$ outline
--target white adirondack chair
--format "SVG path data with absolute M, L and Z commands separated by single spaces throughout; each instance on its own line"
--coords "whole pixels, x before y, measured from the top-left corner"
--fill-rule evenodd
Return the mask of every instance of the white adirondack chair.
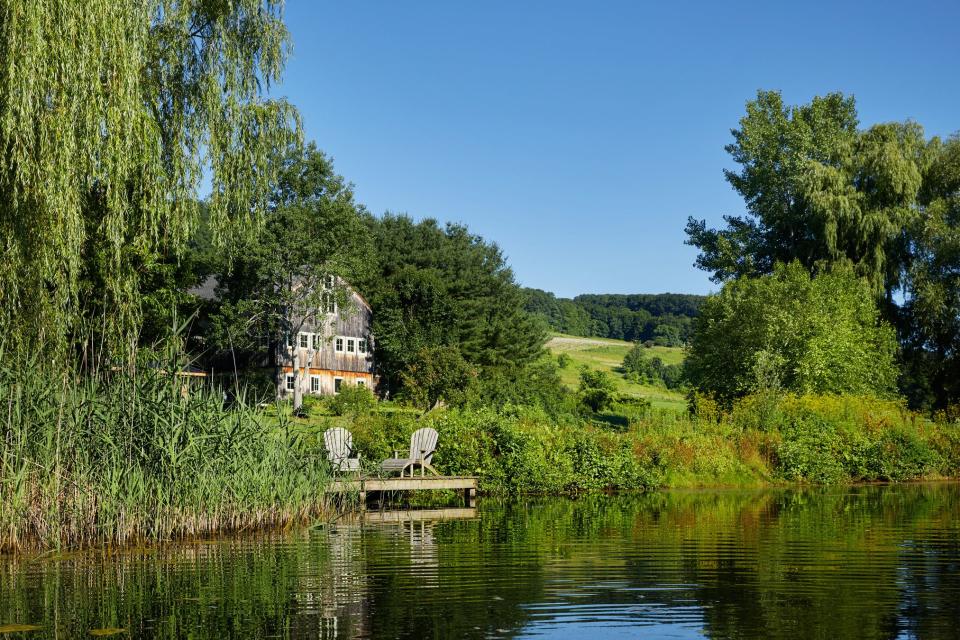
M 340 427 L 336 427 L 325 430 L 324 437 L 324 441 L 328 457 L 335 471 L 360 471 L 360 461 L 359 454 L 355 457 L 351 457 L 353 453 L 352 440 L 352 434 L 346 429 Z
M 428 470 L 434 475 L 440 475 L 431 465 L 432 456 L 437 447 L 438 435 L 437 431 L 431 428 L 420 428 L 412 434 L 409 454 L 408 458 L 401 458 L 396 450 L 393 457 L 381 462 L 381 468 L 384 472 L 391 473 L 399 471 L 402 478 L 409 470 L 409 476 L 413 477 L 415 468 L 420 466 L 421 476 L 425 475 L 424 471 Z

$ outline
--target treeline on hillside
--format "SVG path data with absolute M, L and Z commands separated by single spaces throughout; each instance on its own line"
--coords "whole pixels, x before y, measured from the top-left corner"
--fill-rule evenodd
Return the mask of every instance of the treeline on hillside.
M 560 298 L 549 292 L 529 288 L 524 290 L 526 297 L 526 309 L 544 320 L 552 330 L 571 335 L 601 337 L 631 341 L 650 342 L 663 346 L 682 346 L 689 339 L 692 329 L 692 320 L 697 314 L 704 297 L 696 295 L 667 293 L 661 294 L 583 294 L 572 299 Z

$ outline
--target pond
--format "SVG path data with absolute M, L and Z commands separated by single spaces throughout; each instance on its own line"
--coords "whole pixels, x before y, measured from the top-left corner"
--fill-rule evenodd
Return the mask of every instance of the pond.
M 294 533 L 240 537 L 110 553 L 102 551 L 0 560 L 0 638 L 63 638 L 101 636 L 159 638 L 441 638 L 532 637 L 605 639 L 621 637 L 730 638 L 948 638 L 960 631 L 960 484 L 927 484 L 768 491 L 699 491 L 560 499 L 481 500 L 477 509 L 407 513 L 378 513 Z

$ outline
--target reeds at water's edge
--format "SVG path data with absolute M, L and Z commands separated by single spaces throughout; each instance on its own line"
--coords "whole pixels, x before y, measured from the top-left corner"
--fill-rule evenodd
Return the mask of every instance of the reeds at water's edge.
M 172 360 L 169 366 L 135 367 L 79 374 L 70 367 L 42 366 L 38 359 L 0 359 L 0 552 L 160 541 L 211 533 L 304 522 L 331 512 L 323 492 L 330 476 L 322 449 L 282 423 L 264 424 L 261 412 L 242 397 L 227 409 L 220 394 L 206 385 L 189 383 Z

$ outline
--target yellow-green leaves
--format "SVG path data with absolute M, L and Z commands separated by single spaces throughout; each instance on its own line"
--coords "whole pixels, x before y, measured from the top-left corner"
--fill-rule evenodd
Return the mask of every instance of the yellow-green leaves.
M 137 269 L 146 254 L 175 255 L 188 237 L 197 217 L 196 199 L 203 174 L 212 180 L 211 214 L 220 238 L 233 222 L 241 229 L 254 226 L 265 207 L 275 152 L 297 136 L 298 122 L 294 108 L 282 101 L 269 101 L 264 92 L 282 71 L 288 38 L 279 3 L 273 0 L 236 0 L 226 3 L 203 0 L 155 0 L 144 2 L 104 0 L 0 0 L 0 148 L 0 307 L 14 342 L 48 352 L 63 348 L 85 318 L 95 314 L 96 333 L 114 350 L 134 333 L 138 311 Z

